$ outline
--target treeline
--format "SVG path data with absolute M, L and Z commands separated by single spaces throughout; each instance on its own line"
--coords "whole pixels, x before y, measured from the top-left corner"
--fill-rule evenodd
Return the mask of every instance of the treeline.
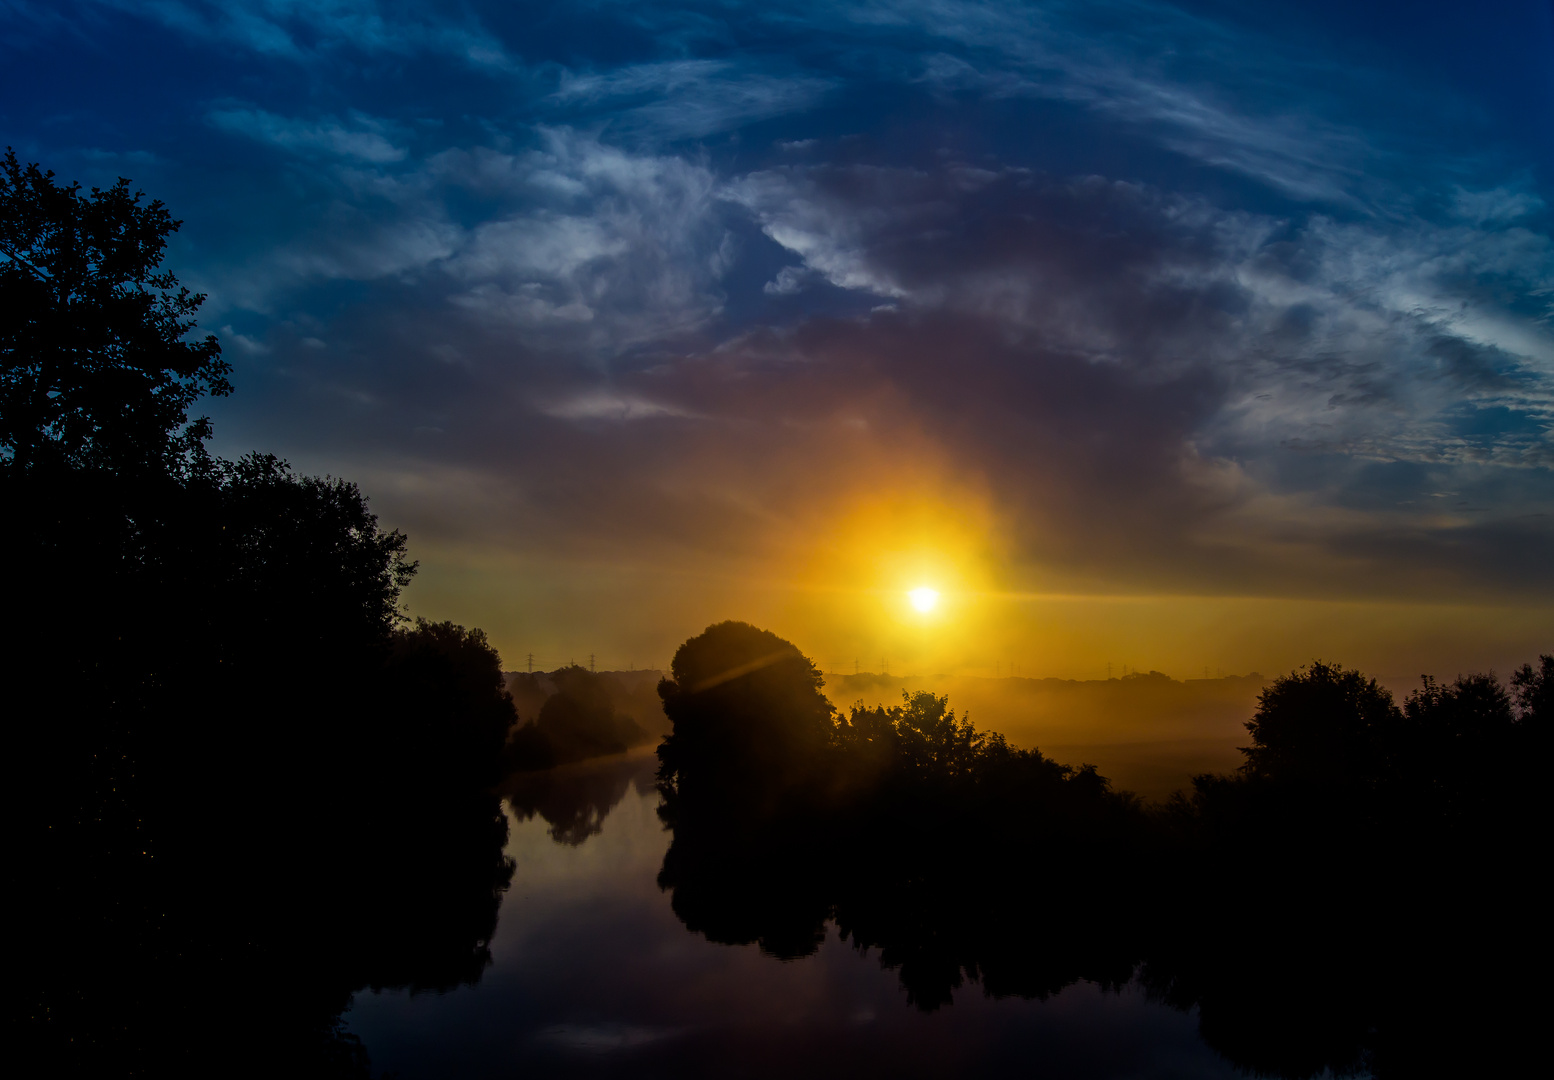
M 675 832 L 660 878 L 685 925 L 717 942 L 750 943 L 789 959 L 814 952 L 832 920 L 843 937 L 897 971 L 911 1002 L 937 1009 L 970 980 L 994 996 L 1044 997 L 1081 978 L 1115 988 L 1135 978 L 1157 999 L 1198 1011 L 1203 1037 L 1237 1064 L 1258 1074 L 1303 1077 L 1330 1071 L 1403 1075 L 1443 1065 L 1472 1072 L 1513 1060 L 1535 1005 L 1522 959 L 1538 927 L 1524 902 L 1547 833 L 1539 795 L 1554 681 L 1554 656 L 1515 672 L 1508 687 L 1485 675 L 1423 685 L 1399 707 L 1374 679 L 1319 663 L 1269 685 L 1250 724 L 1245 767 L 1229 775 L 1204 775 L 1166 805 L 1146 805 L 1085 766 L 1065 766 L 975 727 L 930 693 L 907 694 L 901 705 L 836 711 L 820 693 L 820 672 L 788 642 L 741 623 L 723 623 L 684 644 L 661 691 L 673 730 L 660 749 L 661 813 Z M 1492 997 L 1456 991 L 1463 986 L 1496 986 Z
M 130 193 L 127 182 L 86 194 L 6 154 L 0 175 L 0 553 L 12 582 L 0 646 L 11 770 L 15 943 L 7 968 L 9 1017 L 21 1056 L 70 1074 L 366 1075 L 366 1059 L 337 1018 L 360 986 L 445 987 L 478 978 L 513 865 L 503 855 L 507 824 L 493 791 L 514 714 L 497 655 L 479 630 L 402 619 L 399 597 L 415 570 L 404 535 L 381 528 L 360 491 L 346 480 L 300 476 L 272 455 L 222 462 L 205 451 L 211 424 L 188 413 L 200 396 L 231 391 L 217 341 L 191 336 L 200 301 L 158 266 L 175 222 L 161 204 Z
M 528 772 L 619 753 L 653 741 L 658 737 L 624 709 L 631 709 L 647 718 L 647 706 L 657 713 L 656 702 L 645 701 L 640 691 L 652 687 L 647 679 L 624 680 L 619 672 L 595 673 L 576 664 L 548 673 L 512 673 L 507 676 L 508 689 L 529 711 L 512 730 L 502 756 L 504 772 Z

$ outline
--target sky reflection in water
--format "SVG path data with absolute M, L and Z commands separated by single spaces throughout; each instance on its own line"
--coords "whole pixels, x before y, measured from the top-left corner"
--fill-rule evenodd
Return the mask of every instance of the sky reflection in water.
M 1236 1070 L 1199 1040 L 1196 1015 L 1150 1003 L 1134 985 L 1112 994 L 1078 982 L 1046 1002 L 988 999 L 976 983 L 960 988 L 951 1007 L 927 1014 L 909 1006 L 895 971 L 881 969 L 876 954 L 862 956 L 831 927 L 817 955 L 788 963 L 762 955 L 756 946 L 720 946 L 686 930 L 655 881 L 670 837 L 657 820 L 652 756 L 593 765 L 588 789 L 613 792 L 620 784 L 599 784 L 598 769 L 632 781 L 595 834 L 578 844 L 558 843 L 544 811 L 525 820 L 520 795 L 507 851 L 519 864 L 491 947 L 494 961 L 478 985 L 442 994 L 360 993 L 345 1019 L 372 1054 L 375 1071 L 404 1077 L 624 1073 L 635 1075 L 1003 1075 L 1031 1071 L 1064 1076 L 1234 1076 Z

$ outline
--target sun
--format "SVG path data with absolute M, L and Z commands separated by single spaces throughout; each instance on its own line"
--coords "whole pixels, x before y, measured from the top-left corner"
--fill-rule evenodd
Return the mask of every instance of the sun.
M 907 595 L 912 605 L 917 611 L 925 613 L 929 612 L 935 608 L 939 599 L 939 592 L 929 587 L 923 586 L 909 591 Z

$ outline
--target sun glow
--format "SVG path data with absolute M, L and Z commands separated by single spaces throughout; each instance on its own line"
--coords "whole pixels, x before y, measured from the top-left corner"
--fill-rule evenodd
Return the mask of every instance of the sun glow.
M 912 605 L 917 611 L 926 613 L 934 609 L 939 599 L 939 592 L 933 589 L 925 586 L 912 589 L 907 595 Z

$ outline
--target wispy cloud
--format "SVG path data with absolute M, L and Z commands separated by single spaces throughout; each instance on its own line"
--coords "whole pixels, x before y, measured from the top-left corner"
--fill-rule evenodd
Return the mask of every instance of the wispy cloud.
M 835 79 L 803 74 L 779 75 L 756 70 L 729 61 L 698 59 L 632 65 L 598 73 L 564 73 L 552 100 L 563 106 L 586 107 L 608 117 L 608 126 L 621 132 L 669 139 L 698 138 L 737 128 L 750 123 L 815 107 L 837 84 Z
M 342 49 L 404 55 L 430 52 L 451 55 L 478 67 L 504 68 L 513 65 L 503 45 L 464 12 L 452 16 L 447 5 L 409 3 L 386 5 L 373 0 L 120 0 L 90 0 L 99 5 L 158 22 L 174 32 L 198 40 L 227 42 L 263 55 L 297 61 L 314 59 Z
M 549 416 L 569 420 L 597 420 L 623 422 L 663 417 L 687 418 L 697 415 L 683 407 L 656 402 L 628 393 L 601 389 L 586 391 L 564 399 L 540 403 L 540 411 Z
M 229 108 L 214 110 L 209 114 L 210 123 L 219 129 L 298 152 L 322 152 L 378 164 L 402 161 L 408 154 L 403 147 L 395 145 L 388 137 L 394 130 L 384 121 L 353 112 L 346 122 L 331 118 L 315 121 L 283 117 L 258 109 Z
M 691 331 L 716 314 L 724 300 L 719 284 L 735 253 L 711 171 L 677 157 L 629 153 L 567 129 L 542 129 L 536 148 L 525 151 L 451 150 L 413 161 L 378 133 L 386 128 L 358 117 L 351 129 L 332 121 L 301 121 L 248 110 L 229 110 L 212 117 L 219 126 L 294 151 L 318 151 L 318 159 L 302 174 L 317 192 L 310 220 L 257 261 L 233 268 L 214 290 L 219 301 L 268 312 L 320 281 L 416 279 L 430 292 L 480 324 L 520 331 L 528 348 L 573 349 L 574 359 L 592 363 L 633 346 Z M 482 219 L 461 223 L 458 211 L 473 196 L 492 207 Z
M 839 7 L 837 15 L 856 25 L 908 27 L 944 49 L 925 54 L 918 78 L 947 90 L 971 90 L 995 97 L 1042 97 L 1081 105 L 1195 160 L 1251 176 L 1295 197 L 1359 205 L 1371 196 L 1368 170 L 1385 152 L 1369 132 L 1324 115 L 1310 90 L 1314 78 L 1341 76 L 1341 72 L 1321 59 L 1163 3 L 1142 0 L 1106 5 L 1014 5 L 974 0 L 909 0 L 888 7 L 870 2 Z

